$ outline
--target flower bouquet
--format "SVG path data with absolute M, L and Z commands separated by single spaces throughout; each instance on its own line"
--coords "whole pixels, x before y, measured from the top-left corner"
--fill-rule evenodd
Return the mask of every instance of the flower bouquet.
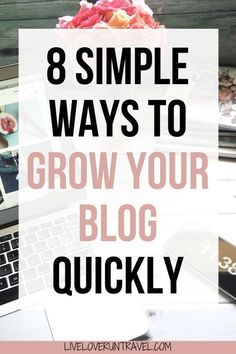
M 88 28 L 89 29 L 93 28 L 100 29 L 107 29 L 111 28 L 116 29 L 136 29 L 151 28 L 155 29 L 163 27 L 153 17 L 153 13 L 149 6 L 145 2 L 145 0 L 98 0 L 95 4 L 89 3 L 85 0 L 81 0 L 80 3 L 80 8 L 77 14 L 73 16 L 64 16 L 59 19 L 57 26 L 57 28 L 64 29 L 71 29 L 75 28 L 84 29 Z

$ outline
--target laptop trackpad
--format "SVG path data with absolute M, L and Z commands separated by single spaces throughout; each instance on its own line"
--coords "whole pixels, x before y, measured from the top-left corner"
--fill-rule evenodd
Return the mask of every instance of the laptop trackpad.
M 44 308 L 37 307 L 35 308 L 29 308 L 17 311 L 4 316 L 0 317 L 0 340 L 10 341 L 21 340 L 25 341 L 32 340 L 41 340 L 48 341 L 53 340 L 51 332 L 49 326 Z

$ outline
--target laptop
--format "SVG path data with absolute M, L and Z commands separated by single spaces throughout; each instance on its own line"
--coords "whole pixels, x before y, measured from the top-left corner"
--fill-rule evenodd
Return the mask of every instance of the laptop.
M 97 298 L 92 302 L 66 297 L 57 304 L 47 303 L 41 301 L 37 294 L 52 291 L 52 263 L 61 251 L 83 256 L 91 252 L 91 245 L 81 245 L 73 229 L 77 227 L 75 220 L 77 216 L 73 207 L 73 202 L 78 202 L 78 195 L 71 190 L 52 196 L 47 192 L 37 203 L 37 210 L 35 210 L 35 219 L 21 223 L 19 233 L 19 177 L 19 152 L 18 148 L 19 140 L 18 132 L 19 120 L 18 91 L 18 65 L 14 65 L 0 68 L 0 118 L 5 119 L 0 133 L 0 329 L 0 340 L 97 340 L 101 339 L 118 340 L 127 340 L 138 337 L 147 331 L 147 319 L 143 310 L 133 306 L 131 302 L 124 303 L 121 308 L 114 306 L 114 302 L 103 304 Z M 37 83 L 30 82 L 29 93 L 29 98 L 37 98 Z M 84 200 L 87 196 L 83 189 L 79 195 L 79 200 Z M 19 273 L 21 280 L 21 293 L 19 298 Z M 21 259 L 19 264 L 19 246 Z M 53 204 L 55 210 L 50 210 Z M 50 213 L 50 222 L 47 218 Z M 68 146 L 71 152 L 72 146 Z

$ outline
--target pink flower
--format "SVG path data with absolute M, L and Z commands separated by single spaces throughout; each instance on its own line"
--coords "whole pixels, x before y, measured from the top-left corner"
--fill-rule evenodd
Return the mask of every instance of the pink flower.
M 89 7 L 83 6 L 80 10 L 74 17 L 71 22 L 75 28 L 93 28 L 93 26 L 102 20 L 102 17 L 98 11 L 93 5 L 93 7 Z
M 145 0 L 100 0 L 94 5 L 84 0 L 80 2 L 80 10 L 74 17 L 66 16 L 59 18 L 59 23 L 57 24 L 57 28 L 134 28 L 157 28 L 161 27 L 159 23 L 154 20 L 152 11 L 147 4 L 146 6 Z
M 98 8 L 100 12 L 104 14 L 108 12 L 111 12 L 119 10 L 125 10 L 128 15 L 132 15 L 135 13 L 136 9 L 136 7 L 132 5 L 131 1 L 127 0 L 100 0 L 93 6 L 97 8 Z
M 155 21 L 153 17 L 150 15 L 149 14 L 137 13 L 138 14 L 134 15 L 130 21 L 129 26 L 130 24 L 130 28 L 136 29 L 151 28 L 155 29 L 160 27 L 160 23 Z
M 145 0 L 132 0 L 132 3 L 135 8 L 136 8 L 136 12 L 138 12 L 144 14 L 150 14 L 148 15 L 153 16 L 153 12 L 149 6 L 145 3 Z
M 68 23 L 74 18 L 71 16 L 62 16 L 64 17 L 60 17 L 59 20 L 58 24 L 55 26 L 60 29 L 67 28 L 68 28 Z

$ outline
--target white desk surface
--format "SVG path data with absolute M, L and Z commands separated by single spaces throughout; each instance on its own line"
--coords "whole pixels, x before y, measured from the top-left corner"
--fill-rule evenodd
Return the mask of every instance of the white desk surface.
M 207 304 L 203 305 L 154 306 L 150 311 L 147 311 L 150 326 L 149 335 L 151 340 L 215 340 L 236 340 L 236 303 L 231 303 L 223 296 L 219 294 L 219 303 L 214 305 Z M 225 192 L 227 202 L 222 203 L 220 213 L 220 232 L 222 237 L 236 245 L 236 229 L 235 225 L 236 217 L 236 162 L 225 162 L 220 161 L 220 182 L 221 188 Z

